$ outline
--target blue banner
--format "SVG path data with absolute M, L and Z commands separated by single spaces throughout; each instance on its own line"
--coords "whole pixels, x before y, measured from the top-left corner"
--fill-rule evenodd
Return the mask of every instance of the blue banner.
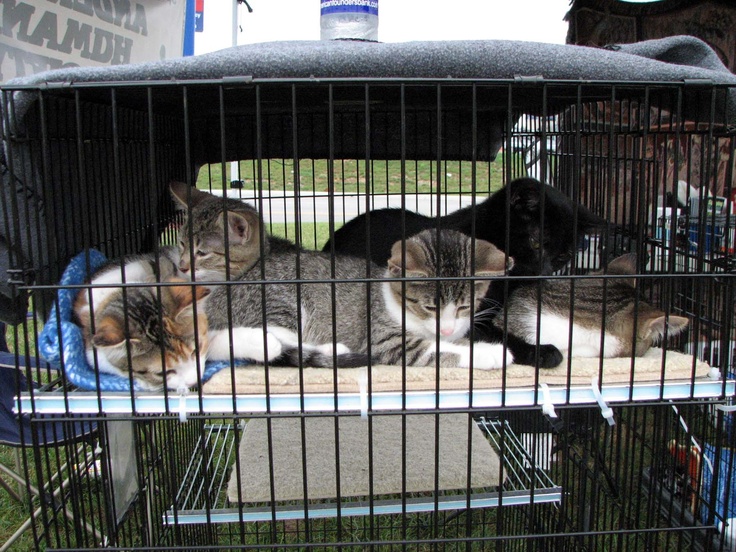
M 378 16 L 378 0 L 321 0 L 321 15 L 337 13 L 361 13 Z

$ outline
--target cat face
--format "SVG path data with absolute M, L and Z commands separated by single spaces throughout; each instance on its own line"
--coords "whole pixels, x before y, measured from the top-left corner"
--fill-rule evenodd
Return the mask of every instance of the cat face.
M 571 261 L 586 233 L 590 233 L 603 225 L 604 221 L 584 207 L 579 205 L 576 211 L 572 202 L 562 192 L 528 177 L 514 181 L 496 194 L 503 194 L 494 200 L 505 200 L 504 194 L 509 194 L 510 212 L 509 235 L 509 255 L 515 259 L 514 275 L 551 274 L 563 268 Z M 574 216 L 577 216 L 577 225 L 574 224 Z
M 191 285 L 161 286 L 160 297 L 155 287 L 127 287 L 125 297 L 121 288 L 116 288 L 116 292 L 109 294 L 103 302 L 95 308 L 95 333 L 88 336 L 87 356 L 90 364 L 105 372 L 128 378 L 128 367 L 143 388 L 152 390 L 161 389 L 164 385 L 170 389 L 188 388 L 197 384 L 197 363 L 203 370 L 207 344 L 207 321 L 202 303 L 197 305 L 196 328 L 193 304 L 202 299 L 210 292 L 207 288 L 197 286 L 193 294 Z M 96 363 L 93 348 L 97 353 Z
M 505 254 L 489 242 L 476 239 L 474 247 L 472 239 L 456 231 L 444 230 L 438 234 L 435 230 L 425 230 L 406 241 L 402 248 L 402 241 L 394 243 L 387 270 L 391 277 L 400 278 L 404 272 L 407 278 L 416 278 L 402 286 L 402 282 L 391 282 L 389 286 L 391 303 L 404 309 L 407 329 L 426 338 L 433 339 L 438 335 L 441 340 L 454 341 L 466 335 L 471 325 L 472 317 L 489 288 L 489 280 L 458 280 L 457 278 L 476 276 L 495 276 L 503 274 L 507 270 Z M 393 310 L 394 319 L 401 322 L 401 311 Z M 474 253 L 475 269 L 470 262 Z M 432 278 L 451 278 L 438 281 Z
M 233 279 L 249 268 L 259 259 L 262 250 L 261 227 L 261 220 L 257 211 L 249 205 L 240 201 L 216 196 L 187 186 L 183 183 L 171 182 L 170 187 L 175 202 L 188 213 L 180 230 L 178 244 L 180 260 L 179 269 L 183 274 L 197 281 L 211 281 Z

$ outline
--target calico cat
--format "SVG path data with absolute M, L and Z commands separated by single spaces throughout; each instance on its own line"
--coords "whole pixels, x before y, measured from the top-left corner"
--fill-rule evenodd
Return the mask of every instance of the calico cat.
M 92 276 L 89 289 L 80 290 L 75 300 L 74 309 L 76 321 L 82 328 L 88 363 L 101 371 L 128 378 L 129 371 L 143 389 L 158 390 L 165 385 L 172 390 L 197 384 L 197 368 L 203 369 L 208 342 L 207 335 L 207 321 L 201 303 L 195 314 L 194 304 L 208 295 L 210 291 L 204 287 L 193 288 L 178 273 L 178 255 L 174 248 L 163 248 L 159 254 L 135 255 L 107 263 Z M 139 283 L 148 285 L 116 287 L 123 282 L 130 284 Z M 154 286 L 155 282 L 164 282 L 172 285 Z
M 611 357 L 640 356 L 667 334 L 671 337 L 683 331 L 688 324 L 688 318 L 672 315 L 667 317 L 664 312 L 639 299 L 635 287 L 636 261 L 636 254 L 626 254 L 609 262 L 607 274 L 630 277 L 603 279 L 577 279 L 574 284 L 573 294 L 571 279 L 551 279 L 537 283 L 519 286 L 507 300 L 507 331 L 530 344 L 536 343 L 538 336 L 540 343 L 551 344 L 564 351 L 568 350 L 572 330 L 572 348 L 569 352 L 570 356 L 585 357 Z M 493 321 L 497 328 L 502 329 L 504 321 L 502 317 L 498 317 Z M 538 310 L 538 300 L 541 296 L 541 310 Z M 604 332 L 603 344 L 601 338 L 602 327 Z M 538 317 L 539 321 L 539 332 L 537 336 Z
M 365 213 L 350 221 L 335 232 L 333 240 L 327 242 L 322 251 L 365 257 L 370 246 L 370 260 L 380 265 L 385 264 L 390 255 L 392 244 L 402 238 L 402 223 L 407 237 L 429 228 L 453 229 L 470 236 L 490 242 L 515 260 L 510 276 L 548 275 L 563 268 L 570 262 L 584 234 L 589 233 L 602 226 L 605 221 L 580 205 L 576 207 L 563 193 L 532 178 L 521 178 L 513 181 L 481 203 L 464 208 L 437 219 L 398 209 L 383 209 L 370 212 L 370 236 L 367 235 L 368 217 Z M 556 366 L 563 358 L 555 346 L 545 345 L 531 352 L 520 339 L 506 335 L 493 324 L 492 320 L 503 304 L 506 294 L 512 292 L 517 283 L 512 279 L 504 285 L 491 286 L 482 307 L 474 323 L 473 339 L 491 342 L 506 341 L 517 363 L 548 367 Z
M 205 306 L 211 331 L 230 327 L 251 329 L 263 325 L 264 311 L 268 332 L 284 346 L 293 349 L 301 342 L 328 347 L 335 342 L 358 354 L 365 354 L 378 363 L 388 364 L 433 365 L 438 351 L 440 365 L 468 367 L 472 363 L 476 368 L 491 369 L 513 361 L 501 344 L 477 343 L 473 347 L 464 337 L 471 323 L 473 310 L 477 308 L 489 285 L 489 280 L 468 281 L 458 278 L 498 276 L 506 272 L 506 256 L 489 242 L 471 239 L 460 232 L 427 230 L 392 246 L 386 269 L 349 256 L 332 257 L 322 252 L 299 251 L 297 273 L 297 250 L 271 250 L 264 258 L 264 275 L 259 264 L 242 274 L 237 286 L 230 286 L 232 320 L 228 315 L 227 285 L 216 288 Z M 379 276 L 387 278 L 385 282 L 350 281 Z M 262 294 L 262 284 L 248 284 L 265 278 L 268 282 Z M 305 281 L 298 286 L 294 283 L 272 283 L 298 279 Z M 337 281 L 334 285 L 315 281 Z M 399 280 L 404 273 L 409 280 Z M 474 254 L 475 266 L 470 265 Z

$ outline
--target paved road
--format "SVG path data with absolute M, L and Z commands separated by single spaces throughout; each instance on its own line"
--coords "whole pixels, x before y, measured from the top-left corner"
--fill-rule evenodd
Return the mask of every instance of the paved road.
M 290 193 L 275 192 L 270 194 L 264 192 L 262 208 L 262 214 L 265 220 L 272 220 L 276 222 L 294 222 L 295 197 Z M 326 193 L 310 193 L 299 196 L 299 211 L 303 222 L 327 222 L 329 218 L 330 199 Z M 336 222 L 347 221 L 366 211 L 366 196 L 334 196 L 332 200 Z M 437 211 L 437 196 L 429 194 L 406 195 L 404 199 L 406 208 L 432 217 Z M 445 214 L 471 204 L 472 196 L 449 195 L 441 197 L 440 213 Z M 384 196 L 370 196 L 370 208 L 401 207 L 401 195 Z M 259 202 L 252 191 L 243 191 L 230 189 L 227 197 L 243 199 L 258 208 Z M 482 202 L 483 197 L 475 199 Z

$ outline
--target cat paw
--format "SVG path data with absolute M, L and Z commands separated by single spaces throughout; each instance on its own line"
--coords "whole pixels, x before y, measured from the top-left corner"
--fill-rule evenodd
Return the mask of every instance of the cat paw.
M 543 368 L 553 368 L 558 366 L 563 361 L 563 355 L 556 346 L 549 344 L 545 345 L 540 345 L 539 350 L 538 367 Z
M 283 351 L 282 342 L 270 332 L 266 333 L 264 349 L 264 334 L 262 328 L 251 328 L 240 327 L 232 329 L 232 341 L 233 357 L 239 359 L 247 359 L 259 362 L 265 361 L 267 356 L 270 361 L 280 356 Z M 224 330 L 210 332 L 210 342 L 207 357 L 211 360 L 230 360 L 230 331 Z
M 553 368 L 558 366 L 563 360 L 563 356 L 559 349 L 554 345 L 550 344 L 540 344 L 537 357 L 537 346 L 523 342 L 513 342 L 509 338 L 509 346 L 512 347 L 515 360 L 517 364 L 525 365 L 542 368 Z
M 317 351 L 318 351 L 326 356 L 330 357 L 334 354 L 339 355 L 348 354 L 352 351 L 345 345 L 341 343 L 336 343 L 333 350 L 333 343 L 327 343 L 316 347 Z
M 282 354 L 283 350 L 282 344 L 278 338 L 269 332 L 266 335 L 266 343 L 268 356 L 268 360 L 271 361 L 278 357 Z M 262 349 L 262 344 L 261 349 L 263 358 L 253 360 L 257 360 L 264 361 L 266 356 L 266 351 Z M 260 334 L 261 344 L 263 343 L 262 331 Z
M 477 369 L 488 370 L 502 368 L 504 364 L 509 365 L 513 363 L 513 356 L 510 351 L 501 344 L 477 342 L 473 348 L 473 367 Z M 461 355 L 461 366 L 465 367 L 469 367 L 469 350 L 467 355 Z

